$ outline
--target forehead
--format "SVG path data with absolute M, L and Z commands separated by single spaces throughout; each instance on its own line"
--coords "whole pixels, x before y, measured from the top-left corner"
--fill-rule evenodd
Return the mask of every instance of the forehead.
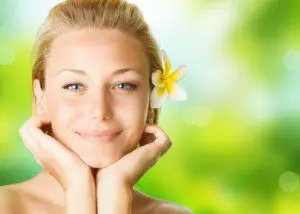
M 109 73 L 116 70 L 129 67 L 141 72 L 141 75 L 147 75 L 148 67 L 149 64 L 141 42 L 129 34 L 115 29 L 95 29 L 92 28 L 88 29 L 72 29 L 55 38 L 51 45 L 50 53 L 47 59 L 47 73 L 54 75 L 64 67 L 88 71 L 101 71 L 101 73 Z

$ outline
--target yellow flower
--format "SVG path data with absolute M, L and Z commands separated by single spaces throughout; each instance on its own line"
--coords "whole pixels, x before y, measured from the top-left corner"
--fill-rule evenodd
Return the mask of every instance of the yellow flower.
M 187 66 L 183 65 L 174 70 L 174 72 L 170 73 L 171 67 L 171 65 L 167 55 L 165 51 L 161 50 L 162 54 L 164 63 L 164 70 L 162 71 L 158 70 L 152 73 L 152 82 L 155 86 L 151 94 L 151 104 L 152 108 L 160 108 L 162 104 L 166 101 L 167 98 L 171 100 L 177 101 L 180 100 L 185 100 L 187 97 L 185 90 L 180 86 L 176 84 L 179 80 L 181 80 L 186 73 L 187 71 Z

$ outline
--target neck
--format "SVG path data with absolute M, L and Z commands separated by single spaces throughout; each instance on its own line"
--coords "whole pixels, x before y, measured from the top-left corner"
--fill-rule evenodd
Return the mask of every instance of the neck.
M 22 190 L 30 195 L 32 195 L 37 198 L 41 199 L 54 205 L 63 207 L 65 204 L 65 193 L 59 182 L 50 174 L 47 171 L 43 170 L 41 172 L 29 180 L 20 184 L 19 186 Z M 133 201 L 133 205 L 145 196 L 144 194 L 133 188 L 132 189 Z
M 41 172 L 29 180 L 25 182 L 22 183 L 20 187 L 24 192 L 28 192 L 29 194 L 53 204 L 60 206 L 64 206 L 65 202 L 65 194 L 63 189 L 58 181 L 51 175 L 47 172 L 47 171 L 43 170 Z

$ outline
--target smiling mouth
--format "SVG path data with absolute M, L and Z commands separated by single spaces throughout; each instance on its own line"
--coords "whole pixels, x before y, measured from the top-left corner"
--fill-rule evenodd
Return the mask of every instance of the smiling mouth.
M 89 135 L 83 134 L 76 132 L 76 134 L 77 134 L 81 137 L 88 141 L 98 143 L 108 143 L 114 141 L 122 132 L 122 131 L 114 134 L 102 135 L 103 136 L 97 135 Z

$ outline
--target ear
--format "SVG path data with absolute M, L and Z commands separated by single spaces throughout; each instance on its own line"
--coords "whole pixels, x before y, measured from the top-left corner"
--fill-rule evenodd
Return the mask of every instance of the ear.
M 154 113 L 154 109 L 150 107 L 148 109 L 147 119 L 153 119 L 155 115 Z
M 149 107 L 148 109 L 147 120 L 146 122 L 152 124 L 155 116 L 154 109 Z
M 35 79 L 33 83 L 34 98 L 33 99 L 33 114 L 36 115 L 46 116 L 48 115 L 47 102 L 44 91 L 41 89 L 40 82 L 38 79 Z

